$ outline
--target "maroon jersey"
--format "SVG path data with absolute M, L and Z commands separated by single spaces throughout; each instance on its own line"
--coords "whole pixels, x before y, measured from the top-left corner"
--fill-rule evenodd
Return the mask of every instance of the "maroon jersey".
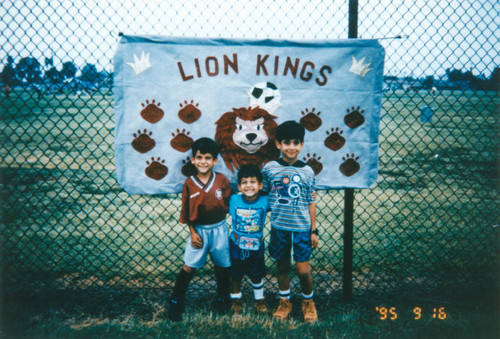
M 228 204 L 231 193 L 230 185 L 228 180 L 223 174 L 212 172 L 212 176 L 206 184 L 202 183 L 195 175 L 190 177 L 185 181 L 182 194 L 182 204 L 180 218 L 181 223 L 193 225 L 207 225 L 216 223 L 225 219 L 228 208 Z

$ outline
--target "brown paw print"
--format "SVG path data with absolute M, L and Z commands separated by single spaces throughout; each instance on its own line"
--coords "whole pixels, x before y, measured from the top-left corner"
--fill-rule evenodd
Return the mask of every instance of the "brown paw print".
M 147 167 L 145 170 L 146 175 L 151 178 L 156 180 L 160 180 L 166 176 L 168 172 L 168 168 L 164 165 L 165 160 L 161 160 L 159 156 L 155 161 L 154 157 L 151 157 L 151 163 L 148 161 L 146 161 Z
M 181 168 L 181 172 L 184 176 L 189 177 L 196 174 L 197 172 L 196 168 L 195 167 L 192 163 L 190 157 L 187 157 L 186 160 L 182 160 L 182 161 L 183 166 Z
M 364 111 L 365 110 L 360 111 L 360 107 L 359 105 L 356 109 L 354 106 L 350 108 L 352 109 L 347 108 L 347 110 L 346 110 L 348 114 L 344 117 L 344 120 L 345 124 L 351 128 L 355 128 L 360 126 L 364 123 L 365 119 L 363 115 Z
M 194 141 L 191 137 L 189 137 L 190 132 L 186 132 L 184 128 L 181 132 L 178 128 L 176 134 L 172 133 L 173 138 L 170 142 L 171 147 L 176 150 L 181 152 L 185 152 L 189 150 L 191 147 Z
M 321 126 L 322 122 L 321 118 L 318 116 L 322 113 L 319 110 L 316 114 L 315 109 L 313 107 L 310 113 L 307 107 L 304 113 L 304 111 L 301 112 L 303 116 L 300 120 L 300 124 L 306 129 L 311 132 L 316 130 L 317 129 Z
M 316 153 L 313 153 L 312 155 L 308 153 L 307 155 L 308 156 L 303 158 L 307 165 L 309 165 L 313 170 L 315 174 L 316 175 L 317 175 L 321 172 L 323 168 L 323 164 L 320 162 L 321 158 L 321 156 L 317 156 Z
M 199 119 L 201 115 L 201 111 L 196 107 L 198 107 L 198 103 L 194 104 L 193 99 L 189 104 L 186 99 L 183 106 L 182 102 L 179 104 L 181 108 L 178 113 L 179 118 L 184 122 L 189 124 L 194 122 L 198 120 Z
M 344 161 L 340 166 L 339 168 L 341 173 L 348 177 L 352 176 L 353 175 L 358 172 L 360 168 L 360 164 L 356 161 L 360 158 L 355 156 L 354 152 L 351 155 L 347 154 L 346 156 L 342 158 Z
M 326 131 L 327 135 L 328 135 L 324 142 L 324 145 L 334 151 L 336 151 L 340 149 L 344 146 L 346 141 L 344 137 L 342 136 L 343 130 L 339 130 L 338 126 L 337 128 L 331 128 L 331 130 L 330 131 Z
M 140 114 L 143 118 L 145 120 L 151 123 L 155 123 L 162 119 L 164 115 L 164 111 L 160 108 L 159 109 L 160 103 L 155 103 L 155 99 L 153 99 L 151 103 L 147 100 L 143 103 L 141 104 L 143 108 Z
M 142 132 L 138 129 L 137 134 L 133 133 L 134 138 L 131 144 L 133 148 L 137 151 L 141 153 L 145 153 L 149 151 L 154 148 L 156 144 L 154 140 L 154 139 L 151 138 L 152 133 L 151 131 L 147 132 L 146 128 Z

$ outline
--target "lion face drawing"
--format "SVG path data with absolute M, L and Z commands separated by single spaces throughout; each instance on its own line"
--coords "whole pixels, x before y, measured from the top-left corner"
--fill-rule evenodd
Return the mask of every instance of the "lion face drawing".
M 233 108 L 233 111 L 224 113 L 216 122 L 216 128 L 215 141 L 220 145 L 220 153 L 225 162 L 226 166 L 233 172 L 241 166 L 247 164 L 255 164 L 261 167 L 264 163 L 278 158 L 279 152 L 275 145 L 275 131 L 277 124 L 275 121 L 276 117 L 270 114 L 265 110 L 258 107 L 243 108 Z

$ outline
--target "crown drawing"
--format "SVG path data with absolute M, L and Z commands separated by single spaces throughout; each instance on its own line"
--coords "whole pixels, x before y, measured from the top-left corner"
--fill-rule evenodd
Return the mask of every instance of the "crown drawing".
M 356 59 L 353 55 L 352 57 L 352 65 L 350 69 L 350 73 L 351 72 L 362 77 L 366 77 L 364 76 L 370 71 L 374 69 L 368 67 L 372 64 L 370 63 L 365 64 L 365 57 L 358 61 Z
M 131 67 L 132 67 L 136 75 L 140 74 L 152 66 L 151 65 L 149 58 L 149 53 L 145 53 L 143 50 L 140 58 L 140 60 L 134 52 L 134 62 L 132 63 L 126 63 Z

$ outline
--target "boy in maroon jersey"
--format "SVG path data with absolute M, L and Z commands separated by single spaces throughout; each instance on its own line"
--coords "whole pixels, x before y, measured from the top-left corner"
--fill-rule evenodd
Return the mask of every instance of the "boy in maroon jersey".
M 191 176 L 185 181 L 182 194 L 182 202 L 180 222 L 188 225 L 190 233 L 184 255 L 184 264 L 176 280 L 170 302 L 169 317 L 173 322 L 182 320 L 185 296 L 190 281 L 198 268 L 202 268 L 206 262 L 207 254 L 209 254 L 214 264 L 215 273 L 217 284 L 217 296 L 214 305 L 218 311 L 228 311 L 230 307 L 230 280 L 229 269 L 231 265 L 229 253 L 229 235 L 226 217 L 231 190 L 228 179 L 222 174 L 214 172 L 213 168 L 217 163 L 219 148 L 211 138 L 200 138 L 193 143 L 191 161 L 195 168 L 197 173 Z

